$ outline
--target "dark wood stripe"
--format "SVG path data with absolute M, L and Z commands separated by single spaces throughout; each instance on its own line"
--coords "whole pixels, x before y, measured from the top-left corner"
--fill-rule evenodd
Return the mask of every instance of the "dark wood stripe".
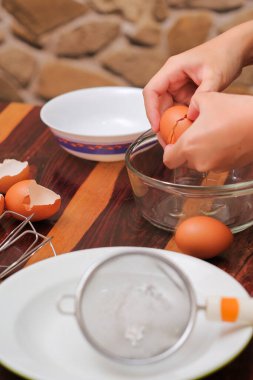
M 46 235 L 58 219 L 77 190 L 97 164 L 97 162 L 80 159 L 69 154 L 61 148 L 55 138 L 46 126 L 40 121 L 39 117 L 40 107 L 35 107 L 22 121 L 18 126 L 0 146 L 2 158 L 15 158 L 22 161 L 27 160 L 31 166 L 32 176 L 36 179 L 38 183 L 51 189 L 61 195 L 62 201 L 61 209 L 57 215 L 49 220 L 34 224 L 39 232 Z
M 0 112 L 1 112 L 9 105 L 6 103 L 1 103 L 0 101 Z
M 72 251 L 81 238 L 92 225 L 106 207 L 111 198 L 117 177 L 123 165 L 122 161 L 112 163 L 99 163 L 80 187 L 67 206 L 59 219 L 48 233 L 49 236 L 55 236 L 53 243 L 57 253 L 60 254 Z M 38 252 L 29 260 L 28 264 L 43 258 L 51 256 L 52 253 L 49 246 L 42 249 Z
M 166 244 L 167 240 L 171 235 L 170 233 L 159 229 L 154 230 L 154 227 L 142 217 L 134 202 L 133 196 L 127 173 L 125 166 L 119 175 L 110 201 L 105 209 L 99 217 L 75 247 L 77 249 L 106 246 L 120 246 L 118 245 L 135 246 L 160 247 Z M 110 232 L 108 235 L 108 229 Z

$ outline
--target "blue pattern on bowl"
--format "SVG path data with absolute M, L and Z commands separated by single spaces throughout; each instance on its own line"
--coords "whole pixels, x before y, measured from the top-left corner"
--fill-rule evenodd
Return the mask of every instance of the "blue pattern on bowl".
M 94 144 L 77 142 L 64 139 L 60 137 L 56 137 L 60 145 L 65 148 L 71 150 L 78 152 L 92 154 L 104 154 L 102 155 L 120 154 L 125 153 L 131 143 L 113 144 Z

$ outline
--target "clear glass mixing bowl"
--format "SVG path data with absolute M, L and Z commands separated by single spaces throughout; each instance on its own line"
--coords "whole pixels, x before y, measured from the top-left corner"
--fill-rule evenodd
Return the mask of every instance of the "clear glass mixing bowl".
M 210 172 L 202 173 L 183 167 L 173 170 L 168 169 L 163 163 L 163 150 L 159 143 L 155 134 L 150 130 L 139 137 L 129 148 L 126 154 L 126 164 L 136 203 L 143 217 L 156 226 L 165 230 L 174 231 L 180 221 L 190 216 L 201 215 L 211 216 L 223 222 L 235 233 L 244 230 L 253 224 L 253 165 L 221 173 Z

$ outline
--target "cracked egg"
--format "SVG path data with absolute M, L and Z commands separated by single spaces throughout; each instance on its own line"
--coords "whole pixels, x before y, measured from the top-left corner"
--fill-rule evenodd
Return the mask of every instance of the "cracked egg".
M 184 105 L 176 105 L 167 109 L 162 115 L 160 121 L 160 134 L 162 138 L 166 145 L 169 144 L 174 144 L 185 131 L 192 125 L 192 121 L 187 118 L 188 107 Z

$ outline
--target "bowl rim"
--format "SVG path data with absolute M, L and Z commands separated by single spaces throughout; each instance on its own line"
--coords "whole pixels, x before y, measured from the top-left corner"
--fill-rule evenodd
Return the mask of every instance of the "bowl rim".
M 127 169 L 134 173 L 138 177 L 142 179 L 146 184 L 156 187 L 162 190 L 171 189 L 176 193 L 180 193 L 182 195 L 191 193 L 192 197 L 197 196 L 201 193 L 203 197 L 204 193 L 206 197 L 211 194 L 212 195 L 216 194 L 225 196 L 230 195 L 238 196 L 238 191 L 241 192 L 245 191 L 252 193 L 253 189 L 253 180 L 239 183 L 231 184 L 227 184 L 215 186 L 204 186 L 190 185 L 180 184 L 169 182 L 164 181 L 150 177 L 140 172 L 131 165 L 130 156 L 135 148 L 142 142 L 150 138 L 155 138 L 157 143 L 159 143 L 156 134 L 152 130 L 148 130 L 138 137 L 129 147 L 126 152 L 125 157 L 125 161 Z M 233 192 L 237 192 L 234 195 Z
M 95 87 L 91 87 L 83 88 L 67 92 L 54 97 L 45 103 L 42 107 L 40 111 L 40 118 L 44 124 L 54 131 L 64 135 L 71 139 L 72 138 L 77 138 L 81 139 L 88 138 L 89 140 L 93 139 L 95 141 L 103 139 L 113 138 L 114 142 L 120 141 L 128 138 L 131 142 L 138 136 L 146 131 L 147 129 L 144 124 L 140 123 L 142 127 L 135 131 L 130 132 L 126 133 L 104 134 L 95 135 L 87 133 L 83 134 L 78 133 L 74 132 L 68 132 L 59 127 L 56 126 L 47 120 L 46 114 L 52 105 L 70 96 L 74 96 L 80 94 L 87 94 L 95 92 L 103 93 L 109 91 L 112 93 L 127 93 L 142 94 L 143 89 L 139 87 L 123 86 L 99 86 Z

